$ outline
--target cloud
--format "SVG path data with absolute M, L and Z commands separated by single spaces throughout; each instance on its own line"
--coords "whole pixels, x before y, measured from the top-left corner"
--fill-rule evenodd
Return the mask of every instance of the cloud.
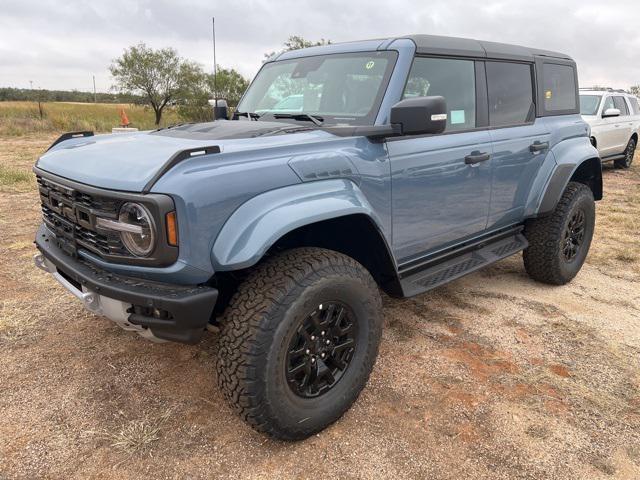
M 539 0 L 483 1 L 443 0 L 417 1 L 399 0 L 392 3 L 368 0 L 310 2 L 305 0 L 238 0 L 234 1 L 186 0 L 178 2 L 166 0 L 58 1 L 4 0 L 0 18 L 0 86 L 28 87 L 31 79 L 36 87 L 90 90 L 92 83 L 91 76 L 95 74 L 99 90 L 106 91 L 112 83 L 108 70 L 111 60 L 121 54 L 124 48 L 142 41 L 153 47 L 173 46 L 183 55 L 212 69 L 211 16 L 216 16 L 217 50 L 218 64 L 232 66 L 251 77 L 259 67 L 265 52 L 276 50 L 289 35 L 301 35 L 309 39 L 327 38 L 334 42 L 422 33 L 449 35 L 513 43 L 568 53 L 578 62 L 581 84 L 606 84 L 618 88 L 640 83 L 640 11 L 635 0 L 621 0 L 605 3 L 592 0 Z

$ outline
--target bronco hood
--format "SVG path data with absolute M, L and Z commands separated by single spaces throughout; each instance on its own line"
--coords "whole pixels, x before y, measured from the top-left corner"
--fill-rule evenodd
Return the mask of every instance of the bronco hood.
M 167 162 L 177 153 L 183 150 L 209 146 L 219 146 L 221 161 L 227 153 L 244 150 L 261 149 L 293 143 L 302 143 L 332 136 L 328 133 L 314 129 L 302 124 L 259 121 L 218 121 L 206 123 L 183 125 L 155 131 L 126 134 L 114 134 L 75 138 L 57 144 L 40 157 L 36 165 L 40 169 L 68 179 L 94 186 L 117 190 L 140 192 L 162 170 L 167 167 Z

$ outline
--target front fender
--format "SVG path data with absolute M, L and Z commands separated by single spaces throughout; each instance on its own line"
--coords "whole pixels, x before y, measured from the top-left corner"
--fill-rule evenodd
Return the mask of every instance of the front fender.
M 273 244 L 284 235 L 300 227 L 321 221 L 352 214 L 365 214 L 375 222 L 380 231 L 384 232 L 381 222 L 360 189 L 351 180 L 335 179 L 294 185 L 270 191 L 259 195 L 247 201 L 236 210 L 226 222 L 214 242 L 211 255 L 212 263 L 216 271 L 227 271 L 246 268 L 256 264 Z
M 533 188 L 531 196 L 528 201 L 527 216 L 541 216 L 553 211 L 570 180 L 583 163 L 598 158 L 598 165 L 597 180 L 600 186 L 600 193 L 602 178 L 598 152 L 591 144 L 588 137 L 575 137 L 561 142 L 555 145 L 550 152 L 555 161 L 546 169 L 541 169 L 542 177 L 537 180 L 543 188 Z M 594 197 L 598 198 L 597 192 L 594 191 Z

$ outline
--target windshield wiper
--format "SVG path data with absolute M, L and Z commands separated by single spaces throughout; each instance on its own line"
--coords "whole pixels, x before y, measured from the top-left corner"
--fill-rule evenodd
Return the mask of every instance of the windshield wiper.
M 237 119 L 239 117 L 243 116 L 248 118 L 251 120 L 257 120 L 262 116 L 258 114 L 253 112 L 243 112 L 235 111 L 233 115 L 233 119 Z
M 290 114 L 288 113 L 278 113 L 266 112 L 265 115 L 273 115 L 274 118 L 279 119 L 292 119 L 300 121 L 312 121 L 315 125 L 320 126 L 323 124 L 324 120 L 322 117 L 312 115 L 305 113 Z

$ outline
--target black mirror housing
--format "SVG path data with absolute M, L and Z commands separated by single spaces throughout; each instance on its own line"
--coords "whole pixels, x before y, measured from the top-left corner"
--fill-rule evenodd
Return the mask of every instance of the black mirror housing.
M 228 105 L 226 99 L 218 99 L 210 101 L 213 107 L 214 120 L 222 119 L 227 120 L 229 119 L 228 112 Z
M 397 103 L 391 108 L 390 121 L 391 124 L 397 124 L 401 126 L 402 135 L 440 134 L 446 129 L 447 123 L 447 110 L 445 98 L 441 96 L 429 96 L 425 97 L 406 98 Z

